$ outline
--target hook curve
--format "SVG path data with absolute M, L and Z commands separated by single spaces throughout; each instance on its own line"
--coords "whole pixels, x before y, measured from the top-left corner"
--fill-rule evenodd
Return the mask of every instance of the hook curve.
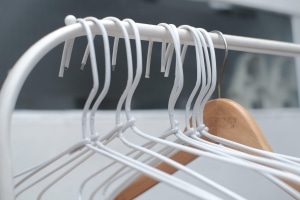
M 222 79 L 225 69 L 227 61 L 228 55 L 228 45 L 224 35 L 222 32 L 217 30 L 214 30 L 210 32 L 215 33 L 216 33 L 220 35 L 222 38 L 224 43 L 225 49 L 225 53 L 221 69 L 221 73 L 220 71 L 217 82 L 218 98 L 221 98 L 221 83 Z

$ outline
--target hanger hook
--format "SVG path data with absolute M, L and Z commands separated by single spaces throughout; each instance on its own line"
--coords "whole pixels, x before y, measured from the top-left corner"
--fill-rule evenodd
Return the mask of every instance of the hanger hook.
M 221 72 L 219 74 L 217 84 L 218 94 L 218 98 L 221 98 L 221 81 L 223 76 L 227 61 L 228 55 L 228 47 L 227 42 L 224 35 L 221 31 L 215 30 L 210 32 L 215 33 L 216 33 L 220 35 L 222 38 L 224 43 L 225 49 L 225 53 L 221 69 Z

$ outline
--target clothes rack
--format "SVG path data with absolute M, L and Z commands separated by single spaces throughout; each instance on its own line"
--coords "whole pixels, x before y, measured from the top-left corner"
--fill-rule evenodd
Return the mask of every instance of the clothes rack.
M 26 79 L 31 71 L 42 58 L 51 50 L 58 45 L 70 39 L 82 36 L 85 34 L 83 27 L 78 23 L 74 23 L 61 28 L 47 35 L 30 47 L 17 62 L 10 71 L 1 89 L 0 98 L 0 156 L 1 160 L 0 171 L 0 199 L 10 200 L 14 199 L 12 172 L 13 166 L 10 143 L 10 127 L 12 115 L 19 93 Z M 300 44 L 296 44 L 284 42 L 253 38 L 229 35 L 225 35 L 229 50 L 268 54 L 273 55 L 289 56 L 293 57 L 300 56 Z M 167 31 L 161 26 L 138 23 L 137 24 L 142 40 L 157 42 L 166 42 L 170 41 L 170 37 Z M 123 37 L 118 27 L 113 22 L 105 21 L 104 24 L 110 36 L 119 37 Z M 193 45 L 192 38 L 188 31 L 184 30 L 178 30 L 179 35 L 182 43 Z M 217 33 L 209 33 L 214 43 L 216 48 L 223 48 L 223 42 Z M 88 22 L 94 34 L 100 34 L 92 22 Z M 133 33 L 128 24 L 124 22 L 130 36 L 133 37 Z

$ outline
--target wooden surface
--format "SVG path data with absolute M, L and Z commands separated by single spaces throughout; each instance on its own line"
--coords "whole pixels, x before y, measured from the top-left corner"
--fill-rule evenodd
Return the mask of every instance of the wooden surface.
M 242 144 L 255 148 L 268 151 L 272 151 L 270 146 L 267 141 L 262 132 L 253 118 L 246 109 L 237 103 L 231 100 L 227 99 L 217 99 L 210 101 L 205 105 L 204 114 L 204 124 L 209 128 L 209 132 L 217 136 Z
M 209 101 L 205 106 L 204 111 L 204 124 L 209 128 L 209 132 L 214 135 L 240 143 L 251 147 L 259 149 L 268 151 L 272 151 L 270 146 L 267 141 L 257 124 L 248 111 L 234 101 L 227 99 L 217 99 Z M 149 189 L 154 186 L 159 182 L 145 175 L 142 175 L 122 191 L 115 199 L 118 200 L 127 200 L 132 199 L 136 197 Z M 180 151 L 171 156 L 171 159 L 185 165 L 189 163 L 198 157 L 198 156 L 188 153 Z M 172 174 L 178 170 L 171 166 L 166 163 L 162 162 L 155 167 L 167 173 Z M 299 191 L 300 191 L 300 186 L 295 184 L 287 183 L 290 185 Z M 202 138 L 207 140 L 207 138 L 202 137 Z

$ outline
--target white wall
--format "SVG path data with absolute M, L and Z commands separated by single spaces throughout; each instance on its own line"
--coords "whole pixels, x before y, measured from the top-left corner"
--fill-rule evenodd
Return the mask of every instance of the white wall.
M 15 165 L 15 172 L 18 172 L 44 160 L 80 140 L 81 136 L 81 127 L 80 125 L 81 111 L 16 111 L 13 117 L 12 136 L 13 150 Z M 264 178 L 256 173 L 245 169 L 204 158 L 199 158 L 188 166 L 224 185 L 238 193 L 250 199 L 291 199 L 290 197 Z M 252 111 L 255 118 L 275 152 L 283 153 L 300 157 L 300 148 L 298 144 L 300 140 L 299 128 L 298 125 L 300 121 L 300 110 L 258 110 Z M 45 199 L 77 199 L 79 186 L 87 176 L 101 167 L 110 162 L 110 160 L 102 156 L 94 156 L 73 172 L 72 172 L 46 193 Z M 164 109 L 160 111 L 136 111 L 134 115 L 137 120 L 137 125 L 144 131 L 155 135 L 161 133 L 168 125 L 167 113 Z M 160 184 L 138 198 L 139 199 L 193 199 L 172 188 L 163 184 Z M 114 124 L 114 112 L 110 111 L 99 112 L 96 119 L 97 125 L 97 129 L 100 134 L 107 133 Z M 104 181 L 106 177 L 113 173 L 115 168 L 111 167 L 94 180 L 88 185 L 84 191 L 84 195 L 89 194 L 91 190 Z M 20 199 L 33 199 L 37 196 L 31 195 L 41 190 L 44 184 L 39 184 L 39 187 L 35 187 L 24 194 Z M 211 191 L 216 192 L 183 173 L 180 172 L 175 175 L 181 177 Z M 119 142 L 114 142 L 109 146 L 120 151 L 129 151 Z M 139 143 L 142 141 L 129 132 L 125 134 L 129 139 Z M 183 112 L 180 111 L 175 114 L 183 127 Z

